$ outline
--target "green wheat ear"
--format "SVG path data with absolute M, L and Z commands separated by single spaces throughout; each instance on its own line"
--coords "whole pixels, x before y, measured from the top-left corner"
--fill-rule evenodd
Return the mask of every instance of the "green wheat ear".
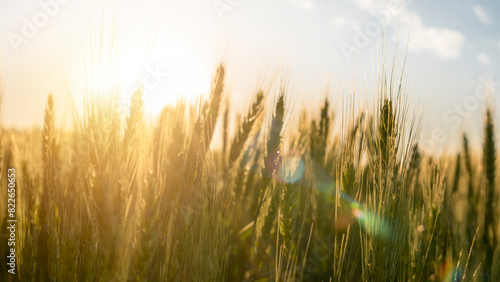
M 271 156 L 274 151 L 278 150 L 281 142 L 281 132 L 283 128 L 285 107 L 284 102 L 284 97 L 285 96 L 281 95 L 278 100 L 275 110 L 275 114 L 272 120 L 271 128 L 266 146 L 267 153 L 266 156 L 267 157 Z
M 298 232 L 297 213 L 297 187 L 292 184 L 282 184 L 282 190 L 280 226 L 281 234 L 286 251 L 290 254 L 294 253 L 295 247 L 295 240 L 297 236 L 299 236 Z
M 493 257 L 496 247 L 496 228 L 495 217 L 496 213 L 495 204 L 495 181 L 496 159 L 496 153 L 494 129 L 494 124 L 491 109 L 487 108 L 484 132 L 483 161 L 486 183 L 486 196 L 483 239 L 486 250 L 485 267 L 488 274 L 492 271 L 493 261 Z
M 382 159 L 383 164 L 387 164 L 390 154 L 391 156 L 392 147 L 394 142 L 394 138 L 397 134 L 396 130 L 395 117 L 393 110 L 392 101 L 388 99 L 385 99 L 381 111 L 379 125 L 379 136 L 380 152 Z
M 263 188 L 268 185 L 272 178 L 275 174 L 277 172 L 276 167 L 277 163 L 275 163 L 279 161 L 279 156 L 276 157 L 273 164 L 270 164 L 270 159 L 275 153 L 279 155 L 280 147 L 282 138 L 281 133 L 283 128 L 285 107 L 284 100 L 284 95 L 281 95 L 279 98 L 275 108 L 275 112 L 271 123 L 271 127 L 267 141 L 266 148 L 266 153 L 264 163 L 264 169 L 262 173 L 264 179 Z
M 329 101 L 325 98 L 324 104 L 321 110 L 320 120 L 319 122 L 319 127 L 314 119 L 311 124 L 310 145 L 310 151 L 312 156 L 315 161 L 321 165 L 325 165 L 325 159 L 326 151 L 328 136 L 329 136 L 330 122 L 331 119 L 329 115 Z
M 488 186 L 494 188 L 495 182 L 496 158 L 496 153 L 495 140 L 493 119 L 492 114 L 490 109 L 488 109 L 486 115 L 485 133 L 484 148 L 484 153 L 483 157 L 485 168 L 485 172 L 486 178 L 488 182 Z M 492 190 L 488 192 L 492 192 L 495 190 L 491 189 Z
M 452 190 L 454 194 L 458 192 L 459 185 L 461 172 L 461 162 L 462 162 L 460 153 L 458 153 L 456 159 L 455 166 L 455 170 L 452 187 Z
M 422 159 L 423 157 L 419 149 L 418 144 L 415 144 L 412 149 L 411 157 L 410 161 L 409 170 L 410 178 L 409 176 L 408 181 L 412 182 L 413 181 L 418 182 L 419 175 L 420 175 Z M 411 186 L 411 183 L 407 184 Z
M 266 148 L 266 153 L 264 156 L 264 165 L 262 169 L 262 177 L 260 183 L 260 189 L 259 198 L 256 210 L 255 218 L 255 222 L 260 218 L 261 212 L 264 202 L 270 203 L 267 212 L 264 216 L 264 221 L 258 234 L 254 228 L 255 240 L 252 252 L 254 253 L 254 259 L 258 259 L 255 253 L 259 253 L 261 248 L 260 243 L 262 235 L 267 236 L 271 232 L 278 214 L 280 197 L 277 192 L 279 190 L 277 183 L 271 180 L 277 171 L 275 166 L 279 160 L 279 156 L 274 160 L 275 164 L 270 164 L 269 158 L 274 156 L 274 153 L 279 151 L 281 143 L 281 132 L 283 128 L 284 121 L 283 123 L 285 109 L 284 100 L 284 95 L 281 94 L 276 105 L 274 114 L 271 121 L 271 127 L 267 141 Z M 266 241 L 270 238 L 268 237 L 264 240 Z
M 243 190 L 245 175 L 245 166 L 247 165 L 249 154 L 249 150 L 244 150 L 246 144 L 250 138 L 252 131 L 260 121 L 260 117 L 263 106 L 262 104 L 264 96 L 262 91 L 260 91 L 257 96 L 241 125 L 238 125 L 236 136 L 234 138 L 230 150 L 228 164 L 230 167 L 237 164 L 237 174 L 234 186 L 234 190 L 235 196 L 239 197 L 241 201 L 244 197 L 243 193 L 249 192 Z
M 285 108 L 284 101 L 284 97 L 282 94 L 279 98 L 275 108 L 275 112 L 271 122 L 271 127 L 267 141 L 266 146 L 266 153 L 264 157 L 264 166 L 262 172 L 263 180 L 261 184 L 262 192 L 267 188 L 273 177 L 277 173 L 276 166 L 279 159 L 279 154 L 281 142 L 281 132 L 283 128 L 284 120 L 284 114 Z M 270 163 L 272 157 L 276 155 L 273 154 L 278 154 L 274 160 L 273 159 L 274 163 Z
M 466 232 L 466 236 L 469 247 L 473 248 L 472 247 L 473 238 L 474 238 L 478 224 L 478 215 L 476 203 L 478 202 L 478 194 L 474 189 L 474 173 L 472 165 L 472 160 L 469 147 L 469 143 L 467 135 L 464 133 L 462 137 L 462 153 L 464 161 L 466 173 L 468 178 L 467 187 L 467 199 L 469 199 L 467 203 L 466 219 L 466 223 L 467 223 L 465 228 Z
M 464 132 L 462 139 L 463 144 L 462 147 L 462 153 L 464 157 L 465 168 L 468 176 L 469 181 L 468 182 L 467 193 L 467 197 L 472 200 L 475 196 L 475 194 L 473 182 L 474 175 L 472 165 L 471 155 L 470 154 L 469 143 L 467 135 Z M 469 214 L 473 209 L 472 202 L 474 202 L 475 201 L 471 201 L 470 205 Z M 470 220 L 474 218 L 470 217 L 469 216 L 469 221 L 471 222 Z M 472 237 L 469 238 L 472 239 Z
M 280 151 L 281 139 L 282 139 L 281 132 L 283 128 L 285 107 L 284 102 L 284 97 L 285 96 L 281 95 L 278 100 L 275 110 L 275 114 L 272 119 L 272 122 L 270 131 L 266 146 L 266 154 L 264 162 L 264 169 L 262 172 L 263 180 L 262 184 L 261 189 L 262 196 L 264 196 L 267 188 L 275 175 L 278 171 L 276 166 L 277 166 L 280 160 L 280 156 L 279 155 Z M 271 199 L 274 201 L 277 196 L 275 191 L 271 191 Z M 272 214 L 273 219 L 276 214 Z M 267 216 L 265 221 L 269 220 Z M 271 158 L 276 157 L 273 159 Z

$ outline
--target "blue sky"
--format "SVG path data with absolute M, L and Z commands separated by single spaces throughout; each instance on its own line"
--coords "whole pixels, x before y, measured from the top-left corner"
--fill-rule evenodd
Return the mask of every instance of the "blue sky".
M 315 0 L 242 0 L 134 1 L 130 0 L 101 2 L 97 0 L 59 0 L 23 1 L 5 0 L 0 2 L 0 54 L 6 91 L 3 116 L 5 125 L 23 127 L 41 124 L 46 97 L 50 91 L 60 95 L 65 90 L 61 83 L 61 73 L 67 76 L 77 101 L 82 88 L 83 65 L 89 50 L 89 20 L 92 31 L 99 24 L 103 10 L 107 31 L 115 11 L 119 28 L 118 35 L 117 68 L 124 92 L 132 88 L 136 80 L 156 69 L 161 69 L 165 76 L 160 78 L 159 85 L 151 88 L 150 103 L 153 111 L 184 92 L 200 92 L 207 88 L 217 61 L 221 58 L 229 65 L 231 82 L 230 87 L 235 108 L 243 108 L 263 77 L 280 77 L 283 65 L 297 106 L 318 107 L 328 86 L 330 98 L 340 104 L 342 92 L 348 93 L 355 85 L 360 97 L 371 96 L 372 80 L 377 64 L 377 48 L 382 42 L 379 30 L 381 23 L 386 33 L 387 54 L 392 54 L 398 26 L 401 34 L 401 44 L 405 46 L 411 23 L 412 27 L 408 56 L 408 84 L 412 105 L 422 113 L 423 139 L 428 139 L 439 129 L 449 137 L 442 144 L 451 144 L 456 132 L 466 130 L 478 138 L 484 106 L 486 102 L 500 104 L 493 94 L 487 98 L 473 94 L 483 85 L 481 77 L 500 82 L 500 22 L 497 18 L 500 12 L 500 4 L 496 1 L 435 1 L 347 0 L 337 1 Z M 46 24 L 40 25 L 33 37 L 13 44 L 13 36 L 23 36 L 22 30 L 27 21 L 33 23 L 45 11 L 52 11 Z M 171 97 L 167 98 L 154 92 L 168 92 Z M 52 10 L 43 9 L 46 3 L 51 3 Z M 145 48 L 152 39 L 154 43 L 152 48 Z M 459 109 L 465 106 L 466 110 L 460 114 Z

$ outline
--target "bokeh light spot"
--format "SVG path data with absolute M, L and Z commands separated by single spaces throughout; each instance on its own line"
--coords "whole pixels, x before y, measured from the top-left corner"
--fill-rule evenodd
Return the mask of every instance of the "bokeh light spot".
M 304 161 L 299 157 L 295 156 L 291 156 L 286 158 L 285 158 L 281 164 L 280 173 L 281 178 L 284 182 L 289 183 L 295 183 L 300 180 L 304 176 L 305 170 L 305 166 Z

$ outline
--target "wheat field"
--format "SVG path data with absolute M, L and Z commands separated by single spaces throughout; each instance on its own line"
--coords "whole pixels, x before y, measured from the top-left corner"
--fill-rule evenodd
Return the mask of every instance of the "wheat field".
M 285 82 L 275 91 L 264 87 L 253 93 L 253 102 L 233 122 L 229 112 L 226 68 L 222 64 L 215 70 L 209 97 L 194 103 L 182 101 L 166 106 L 159 117 L 150 119 L 145 110 L 141 85 L 134 91 L 129 108 L 122 112 L 116 101 L 118 96 L 89 91 L 83 115 L 56 112 L 56 96 L 50 95 L 47 101 L 43 129 L 28 131 L 3 130 L 1 141 L 1 187 L 7 187 L 9 168 L 16 168 L 17 270 L 15 275 L 8 274 L 6 262 L 0 265 L 0 281 L 498 281 L 500 277 L 500 245 L 498 241 L 498 192 L 500 185 L 496 179 L 496 130 L 492 108 L 486 107 L 481 148 L 471 148 L 468 133 L 463 133 L 462 148 L 454 155 L 426 154 L 419 146 L 420 131 L 419 114 L 409 106 L 405 70 L 384 63 L 378 70 L 373 104 L 363 109 L 354 98 L 348 98 L 339 112 L 328 99 L 312 114 L 296 112 L 290 106 L 291 95 Z M 0 218 L 2 233 L 7 227 L 7 190 L 1 188 Z M 71 119 L 73 125 L 71 131 L 56 127 L 56 119 Z M 9 251 L 3 236 L 0 251 L 3 261 Z

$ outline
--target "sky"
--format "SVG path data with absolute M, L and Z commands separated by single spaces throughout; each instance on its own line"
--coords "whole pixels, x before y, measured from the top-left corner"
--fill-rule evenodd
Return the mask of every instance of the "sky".
M 500 5 L 499 1 L 457 0 L 432 1 L 428 0 L 343 0 L 339 1 L 323 0 L 221 0 L 145 1 L 55 0 L 0 0 L 0 71 L 5 94 L 3 105 L 3 122 L 6 127 L 25 128 L 42 125 L 45 102 L 49 93 L 61 98 L 70 89 L 76 104 L 81 105 L 87 74 L 104 63 L 97 57 L 90 57 L 100 37 L 106 43 L 110 35 L 114 35 L 113 59 L 108 70 L 99 73 L 103 88 L 112 80 L 120 83 L 122 95 L 130 95 L 139 80 L 143 83 L 146 93 L 146 105 L 153 113 L 180 97 L 196 98 L 199 93 L 206 93 L 217 65 L 222 59 L 229 70 L 229 90 L 234 109 L 244 109 L 261 83 L 278 83 L 283 78 L 287 78 L 295 109 L 318 107 L 326 95 L 338 106 L 344 97 L 355 90 L 359 101 L 372 96 L 374 80 L 381 56 L 381 44 L 385 41 L 387 58 L 392 58 L 399 33 L 400 55 L 408 48 L 406 63 L 407 85 L 411 105 L 422 117 L 422 144 L 431 148 L 452 147 L 462 131 L 470 132 L 473 142 L 479 142 L 484 105 L 500 105 L 494 93 L 495 84 L 500 84 Z M 64 112 L 64 102 L 58 106 Z

